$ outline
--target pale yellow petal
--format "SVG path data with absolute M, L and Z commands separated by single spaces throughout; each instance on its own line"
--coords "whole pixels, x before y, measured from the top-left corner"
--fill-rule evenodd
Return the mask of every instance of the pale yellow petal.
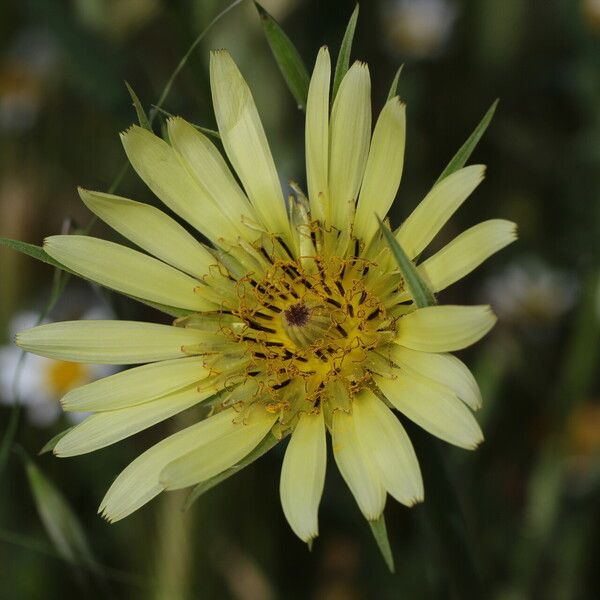
M 135 406 L 161 397 L 200 381 L 207 377 L 210 371 L 204 365 L 206 357 L 186 357 L 149 364 L 126 370 L 77 388 L 67 393 L 60 401 L 65 411 L 111 411 Z
M 143 453 L 124 469 L 109 488 L 99 508 L 99 512 L 111 522 L 124 518 L 145 504 L 165 489 L 159 482 L 159 474 L 165 466 L 201 443 L 209 443 L 221 436 L 224 432 L 229 430 L 234 419 L 239 416 L 234 409 L 228 409 L 172 435 L 166 438 Z
M 484 165 L 471 165 L 457 171 L 436 184 L 401 226 L 395 237 L 410 258 L 414 258 L 426 247 L 454 213 L 479 184 L 484 177 L 485 169 Z
M 93 237 L 76 235 L 59 235 L 46 238 L 43 248 L 51 257 L 83 277 L 120 292 L 142 299 L 191 310 L 215 310 L 215 304 L 204 300 L 196 290 L 201 285 L 197 280 L 156 259 L 137 251 L 115 243 Z
M 318 509 L 324 486 L 326 466 L 326 444 L 323 411 L 316 414 L 302 414 L 292 435 L 283 460 L 280 483 L 280 497 L 284 513 L 292 529 L 300 539 L 306 542 L 318 536 Z
M 354 204 L 357 199 L 367 159 L 371 134 L 371 118 L 370 79 L 368 67 L 365 63 L 356 62 L 348 71 L 341 83 L 333 106 L 330 127 L 330 154 L 329 177 L 330 210 L 329 223 L 340 229 L 349 229 Z
M 170 359 L 185 356 L 182 347 L 201 343 L 206 332 L 198 330 L 151 323 L 114 320 L 83 320 L 53 323 L 39 326 L 17 333 L 16 344 L 24 350 L 43 356 L 56 359 L 86 363 L 107 364 L 137 364 Z
M 122 440 L 177 414 L 204 400 L 215 393 L 215 389 L 204 389 L 200 392 L 195 387 L 187 388 L 145 403 L 116 410 L 102 412 L 89 416 L 82 422 L 74 427 L 58 441 L 53 452 L 60 457 L 68 457 L 91 452 Z
M 208 273 L 211 266 L 216 264 L 215 258 L 178 223 L 157 208 L 114 195 L 80 189 L 79 193 L 86 206 L 107 224 L 141 248 L 163 261 L 195 277 L 200 279 Z
M 406 125 L 405 107 L 396 96 L 389 100 L 384 107 L 377 121 L 373 135 L 366 167 L 358 202 L 354 225 L 354 235 L 362 239 L 367 245 L 379 227 L 376 215 L 383 220 L 391 206 L 397 193 L 403 171 Z
M 416 455 L 409 438 L 401 424 L 391 411 L 369 390 L 365 390 L 353 401 L 353 415 L 357 435 L 366 452 L 376 466 L 380 480 L 388 492 L 397 500 L 409 507 L 423 500 L 424 494 L 422 477 Z
M 309 87 L 306 111 L 305 143 L 307 182 L 312 218 L 322 220 L 325 216 L 325 206 L 328 198 L 329 146 L 329 96 L 331 69 L 329 53 L 327 47 L 322 47 L 317 56 Z
M 335 460 L 341 474 L 356 500 L 361 511 L 367 520 L 377 520 L 381 515 L 385 506 L 386 494 L 385 489 L 370 456 L 363 447 L 357 434 L 353 416 L 337 410 L 333 415 L 332 422 L 333 451 Z
M 446 305 L 421 308 L 409 314 L 402 316 L 399 322 L 398 334 L 395 341 L 399 344 L 408 348 L 428 352 L 449 352 L 463 349 L 473 344 L 486 335 L 496 322 L 496 318 L 489 306 L 460 306 Z
M 246 223 L 255 223 L 259 220 L 251 207 L 247 198 L 236 181 L 220 153 L 212 142 L 192 125 L 181 118 L 172 118 L 167 121 L 169 138 L 173 147 L 179 154 L 185 166 L 205 192 L 209 195 L 215 204 L 227 217 L 230 221 L 238 223 L 238 228 L 241 235 L 247 239 L 255 239 L 257 235 L 255 230 L 239 226 Z
M 263 127 L 250 90 L 230 55 L 226 50 L 211 52 L 210 69 L 210 78 L 214 109 L 222 142 L 230 161 L 237 173 L 254 208 L 264 225 L 273 233 L 290 238 L 290 229 L 279 179 Z
M 399 371 L 396 379 L 391 379 L 375 376 L 375 382 L 392 405 L 401 412 L 428 432 L 452 444 L 467 449 L 473 449 L 483 441 L 483 435 L 477 422 L 468 408 L 450 389 L 418 375 L 413 376 Z
M 426 377 L 448 387 L 474 411 L 481 407 L 482 399 L 478 384 L 467 366 L 453 355 L 424 352 L 413 350 L 396 344 L 390 355 L 391 359 L 404 370 Z
M 134 125 L 120 136 L 128 158 L 136 172 L 157 197 L 161 199 L 168 207 L 216 244 L 223 240 L 235 240 L 243 228 L 227 218 L 203 188 L 199 186 L 190 173 L 187 172 L 179 157 L 172 147 L 163 140 L 145 129 Z
M 505 220 L 496 219 L 483 222 L 465 231 L 439 251 L 420 265 L 419 270 L 424 277 L 430 284 L 434 292 L 440 291 L 467 275 L 495 253 L 517 239 L 516 224 Z
M 231 467 L 249 454 L 268 433 L 276 420 L 277 415 L 267 412 L 263 407 L 256 407 L 249 416 L 243 419 L 238 415 L 228 426 L 224 426 L 218 438 L 208 441 L 199 436 L 197 443 L 191 446 L 186 454 L 172 461 L 161 471 L 159 479 L 165 489 L 177 489 L 187 487 L 208 479 Z

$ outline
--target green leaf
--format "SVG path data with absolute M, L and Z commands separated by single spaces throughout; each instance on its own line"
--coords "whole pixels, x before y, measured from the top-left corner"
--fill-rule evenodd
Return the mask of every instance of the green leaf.
M 332 102 L 333 103 L 342 80 L 349 68 L 351 50 L 359 12 L 358 2 L 350 18 L 343 38 L 338 57 L 335 70 L 333 87 Z
M 493 103 L 477 126 L 466 141 L 457 152 L 447 165 L 438 178 L 436 182 L 437 183 L 464 166 L 474 150 L 490 123 L 493 117 L 499 101 L 497 98 Z
M 73 565 L 82 565 L 93 571 L 98 571 L 98 567 L 91 550 L 90 545 L 84 531 L 75 513 L 62 495 L 30 459 L 25 458 L 26 472 L 38 513 L 48 535 L 59 555 Z
M 17 251 L 58 268 L 65 270 L 68 270 L 45 252 L 42 247 L 9 238 L 0 237 L 0 245 L 6 246 Z
M 53 451 L 56 445 L 60 440 L 62 438 L 73 429 L 73 426 L 60 432 L 51 438 L 41 449 L 38 453 L 38 455 L 42 455 Z
M 276 61 L 289 89 L 301 110 L 305 110 L 307 100 L 310 77 L 298 51 L 292 42 L 277 22 L 256 0 L 254 3 L 259 14 L 266 38 Z
M 417 307 L 420 308 L 430 306 L 436 304 L 435 296 L 428 286 L 423 280 L 418 272 L 416 265 L 410 260 L 388 227 L 377 216 L 380 226 L 380 230 L 392 252 L 411 295 Z
M 376 520 L 368 522 L 376 542 L 390 572 L 394 574 L 395 570 L 394 559 L 392 553 L 388 537 L 384 514 L 382 513 L 380 517 Z
M 404 67 L 403 63 L 398 69 L 392 82 L 387 98 L 388 101 L 394 97 L 398 95 L 397 90 L 399 79 Z
M 152 132 L 152 128 L 150 122 L 146 113 L 137 95 L 133 89 L 127 81 L 125 81 L 125 84 L 129 93 L 138 118 L 139 125 L 143 128 L 151 132 Z
M 187 63 L 190 57 L 194 51 L 216 23 L 222 19 L 227 13 L 240 4 L 245 0 L 234 0 L 220 12 L 216 15 L 203 31 L 197 36 L 188 49 L 171 74 L 161 93 L 156 105 L 159 110 L 163 105 L 170 93 L 175 80 Z M 151 111 L 150 120 L 152 123 L 158 111 Z
M 186 499 L 183 509 L 188 510 L 197 499 L 205 493 L 241 470 L 265 454 L 281 441 L 270 433 L 258 444 L 258 446 L 241 461 L 232 467 L 213 477 L 195 486 Z

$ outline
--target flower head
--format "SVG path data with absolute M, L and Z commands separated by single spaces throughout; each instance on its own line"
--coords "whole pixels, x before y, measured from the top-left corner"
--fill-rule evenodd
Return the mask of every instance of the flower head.
M 417 310 L 377 225 L 395 198 L 402 174 L 405 134 L 405 107 L 396 97 L 385 103 L 371 135 L 370 77 L 366 64 L 356 62 L 345 75 L 330 112 L 330 60 L 326 47 L 318 55 L 309 90 L 306 120 L 307 198 L 300 193 L 286 205 L 270 151 L 250 90 L 227 51 L 212 53 L 210 71 L 213 100 L 221 140 L 241 187 L 212 142 L 180 117 L 168 120 L 168 142 L 137 126 L 121 135 L 130 162 L 149 188 L 175 213 L 212 242 L 205 246 L 174 220 L 156 208 L 117 196 L 81 190 L 81 198 L 93 212 L 147 253 L 88 236 L 55 236 L 46 240 L 45 249 L 56 260 L 85 277 L 141 300 L 176 309 L 181 315 L 171 326 L 127 321 L 69 322 L 46 325 L 19 334 L 19 346 L 46 356 L 86 362 L 144 364 L 70 392 L 62 399 L 65 410 L 88 410 L 95 413 L 57 442 L 55 454 L 68 457 L 109 445 L 203 401 L 211 410 L 205 419 L 161 441 L 132 462 L 113 483 L 100 508 L 111 522 L 125 517 L 164 490 L 182 488 L 208 480 L 240 462 L 261 444 L 291 436 L 283 462 L 280 490 L 283 509 L 296 535 L 307 541 L 318 535 L 317 514 L 326 470 L 326 430 L 332 434 L 334 459 L 366 518 L 376 520 L 383 511 L 387 493 L 408 506 L 424 498 L 417 457 L 393 408 L 440 438 L 464 448 L 475 448 L 483 436 L 471 412 L 481 404 L 477 384 L 463 363 L 446 353 L 463 348 L 482 338 L 496 320 L 487 306 L 433 306 Z M 465 275 L 493 253 L 515 239 L 515 225 L 495 219 L 471 228 L 419 266 L 421 276 L 438 292 Z M 395 235 L 411 260 L 416 258 L 483 178 L 483 166 L 469 166 L 438 182 Z

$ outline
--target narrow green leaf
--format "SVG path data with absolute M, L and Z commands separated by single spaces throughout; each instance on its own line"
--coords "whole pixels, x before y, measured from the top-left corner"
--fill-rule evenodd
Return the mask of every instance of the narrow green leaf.
M 137 95 L 133 89 L 127 81 L 125 81 L 125 84 L 129 93 L 138 118 L 139 125 L 143 128 L 151 132 L 152 132 L 152 128 L 150 122 L 146 113 Z
M 300 55 L 295 46 L 277 22 L 256 0 L 255 5 L 260 17 L 264 32 L 271 50 L 289 89 L 301 110 L 305 110 L 309 85 L 309 75 Z
M 38 455 L 42 455 L 53 451 L 56 445 L 60 440 L 62 438 L 74 428 L 70 427 L 60 432 L 51 438 L 41 449 L 38 453 Z
M 204 134 L 215 138 L 220 140 L 220 135 L 218 131 L 211 129 L 195 124 L 191 123 L 191 125 L 199 131 Z M 167 117 L 173 117 L 176 116 L 166 110 L 155 105 L 152 105 L 155 110 Z
M 187 63 L 190 57 L 194 51 L 216 23 L 221 20 L 224 16 L 234 8 L 244 2 L 244 0 L 234 0 L 220 12 L 216 15 L 203 31 L 196 37 L 171 74 L 161 93 L 159 99 L 156 104 L 156 108 L 161 108 L 169 95 L 175 80 Z M 158 111 L 151 111 L 150 120 L 152 123 Z
M 29 256 L 58 268 L 65 270 L 68 270 L 45 252 L 42 247 L 17 240 L 15 240 L 8 238 L 0 237 L 0 245 L 8 247 Z
M 387 98 L 388 101 L 397 95 L 397 90 L 399 79 L 404 67 L 403 63 L 398 69 L 392 82 Z
M 466 141 L 452 158 L 436 181 L 437 183 L 464 166 L 474 150 L 490 123 L 493 117 L 499 101 L 500 100 L 496 99 L 477 126 Z
M 30 459 L 25 458 L 26 472 L 39 516 L 49 537 L 60 556 L 73 565 L 78 565 L 82 563 L 92 571 L 98 571 L 97 563 L 94 558 L 85 533 L 75 513 L 62 495 Z
M 382 513 L 378 520 L 368 521 L 375 540 L 390 572 L 394 574 L 395 570 L 394 559 L 392 553 L 388 537 L 384 514 Z
M 411 295 L 417 307 L 420 308 L 436 304 L 435 296 L 421 277 L 415 265 L 408 257 L 388 227 L 377 216 L 380 226 L 380 230 L 392 252 Z
M 199 497 L 241 470 L 265 454 L 276 445 L 280 440 L 270 433 L 258 444 L 258 446 L 241 461 L 232 467 L 213 477 L 195 486 L 186 499 L 183 510 L 188 510 Z
M 338 57 L 335 70 L 333 87 L 332 102 L 333 103 L 342 80 L 349 68 L 351 51 L 359 12 L 358 2 L 350 18 L 343 38 Z

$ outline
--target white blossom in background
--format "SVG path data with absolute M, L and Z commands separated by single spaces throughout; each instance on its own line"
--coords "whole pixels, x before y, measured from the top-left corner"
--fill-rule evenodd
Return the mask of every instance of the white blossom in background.
M 535 322 L 555 320 L 571 308 L 574 304 L 577 296 L 578 288 L 576 279 L 568 273 L 555 269 L 536 259 L 523 259 L 509 265 L 503 273 L 488 278 L 484 285 L 483 297 L 493 306 L 501 320 L 515 322 Z
M 437 54 L 450 39 L 457 14 L 456 5 L 448 0 L 392 0 L 385 4 L 382 13 L 382 19 L 385 32 L 387 45 L 392 53 L 415 58 L 426 58 Z
M 63 413 L 60 404 L 60 398 L 69 391 L 115 372 L 115 367 L 104 365 L 92 365 L 51 359 L 30 354 L 23 357 L 19 377 L 15 379 L 21 358 L 22 351 L 12 343 L 17 331 L 25 327 L 31 327 L 37 324 L 38 314 L 34 312 L 21 312 L 14 317 L 9 326 L 9 339 L 7 344 L 0 347 L 0 404 L 9 405 L 13 404 L 17 398 L 25 410 L 28 421 L 34 426 L 47 427 L 51 425 L 64 414 L 71 423 L 78 423 L 89 413 Z M 85 319 L 109 318 L 110 314 L 98 307 L 86 312 L 81 318 Z

